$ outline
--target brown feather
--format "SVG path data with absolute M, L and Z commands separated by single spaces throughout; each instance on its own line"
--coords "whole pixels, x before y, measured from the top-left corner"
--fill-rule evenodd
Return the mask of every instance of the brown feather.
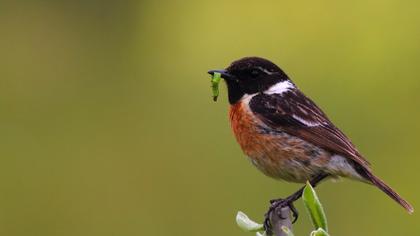
M 280 94 L 271 95 L 263 94 L 256 95 L 250 102 L 250 107 L 254 114 L 264 123 L 274 129 L 283 131 L 289 134 L 300 138 L 334 153 L 342 155 L 352 160 L 366 168 L 369 168 L 369 163 L 358 151 L 349 139 L 337 128 L 333 124 L 317 105 L 298 90 L 294 90 Z M 300 120 L 306 121 L 309 124 L 315 125 L 307 125 Z M 299 121 L 296 117 L 300 117 Z

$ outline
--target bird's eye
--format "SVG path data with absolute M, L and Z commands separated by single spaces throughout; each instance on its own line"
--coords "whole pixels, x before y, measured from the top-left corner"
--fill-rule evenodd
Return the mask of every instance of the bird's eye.
M 260 71 L 256 69 L 254 69 L 251 71 L 251 75 L 254 77 L 258 76 L 260 73 Z

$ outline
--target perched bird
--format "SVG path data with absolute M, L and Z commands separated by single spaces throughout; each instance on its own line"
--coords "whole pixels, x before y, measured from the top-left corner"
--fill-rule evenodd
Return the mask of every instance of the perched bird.
M 310 181 L 313 186 L 328 177 L 346 177 L 376 186 L 402 206 L 410 213 L 414 211 L 413 207 L 389 186 L 373 174 L 369 163 L 359 152 L 349 139 L 328 119 L 326 115 L 312 100 L 305 96 L 281 69 L 276 65 L 268 60 L 257 57 L 247 57 L 233 62 L 230 66 L 223 70 L 210 70 L 208 74 L 220 73 L 227 85 L 230 108 L 230 120 L 232 129 L 238 143 L 254 165 L 267 176 L 292 182 L 303 183 Z M 292 203 L 302 196 L 302 188 L 287 198 L 270 201 L 272 205 L 266 215 L 265 225 L 267 230 L 270 226 L 268 215 L 279 206 L 289 206 L 297 220 L 297 212 Z

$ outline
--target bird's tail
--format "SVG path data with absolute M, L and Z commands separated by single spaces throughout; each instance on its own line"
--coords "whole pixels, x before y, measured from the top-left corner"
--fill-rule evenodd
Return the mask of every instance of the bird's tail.
M 405 200 L 396 192 L 389 186 L 384 182 L 373 174 L 370 170 L 365 169 L 365 172 L 372 184 L 376 186 L 390 197 L 407 210 L 410 215 L 414 212 L 414 209 L 410 203 L 409 203 Z

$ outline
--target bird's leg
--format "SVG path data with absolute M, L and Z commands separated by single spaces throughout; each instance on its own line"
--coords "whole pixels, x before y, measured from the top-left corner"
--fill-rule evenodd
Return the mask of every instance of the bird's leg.
M 270 214 L 272 214 L 277 208 L 288 207 L 289 207 L 292 212 L 293 217 L 294 219 L 292 223 L 295 223 L 297 220 L 299 215 L 297 209 L 294 207 L 293 202 L 299 199 L 302 195 L 304 188 L 305 187 L 301 187 L 300 189 L 291 195 L 284 199 L 278 199 L 270 200 L 270 204 L 271 204 L 266 214 L 265 215 L 264 226 L 266 231 L 269 231 L 271 227 L 270 218 Z M 322 174 L 315 176 L 311 181 L 310 179 L 310 184 L 314 187 L 321 181 L 328 176 L 328 174 L 322 173 Z
M 265 218 L 264 223 L 265 229 L 268 229 L 270 226 L 270 214 L 272 214 L 272 212 L 276 212 L 276 209 L 286 207 L 288 207 L 292 213 L 292 215 L 294 219 L 292 223 L 295 223 L 297 220 L 299 215 L 298 212 L 293 203 L 295 201 L 292 201 L 288 198 L 284 199 L 278 199 L 272 200 L 270 201 L 271 205 L 267 213 L 265 214 Z M 279 215 L 279 217 L 282 219 L 286 219 L 282 217 L 284 216 Z

